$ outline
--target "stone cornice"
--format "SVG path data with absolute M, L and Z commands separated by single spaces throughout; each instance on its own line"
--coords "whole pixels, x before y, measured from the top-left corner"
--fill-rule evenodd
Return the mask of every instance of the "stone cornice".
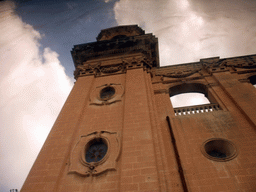
M 147 58 L 147 59 L 151 60 L 154 67 L 159 67 L 158 50 L 158 43 L 157 39 L 151 34 L 144 35 L 127 37 L 121 37 L 117 39 L 114 39 L 85 44 L 75 45 L 72 51 L 71 51 L 75 67 L 77 68 L 78 66 L 83 65 L 84 62 L 96 59 L 111 57 L 116 56 L 125 56 L 129 54 L 139 53 L 143 53 Z
M 219 57 L 206 58 L 202 59 L 198 62 L 176 65 L 161 67 L 159 67 L 158 48 L 158 41 L 156 37 L 151 34 L 147 34 L 140 28 L 136 25 L 131 25 L 129 26 L 120 26 L 103 30 L 101 32 L 97 38 L 97 42 L 75 45 L 71 52 L 76 69 L 74 73 L 75 79 L 81 76 L 91 75 L 100 76 L 117 74 L 126 72 L 126 70 L 137 68 L 144 68 L 151 73 L 151 77 L 156 77 L 153 82 L 165 79 L 169 80 L 173 80 L 205 77 L 214 73 L 227 72 L 235 73 L 239 74 L 246 73 L 256 70 L 256 55 L 250 55 L 238 57 L 220 59 Z M 137 55 L 132 59 L 133 55 Z M 121 61 L 120 58 L 124 58 Z
M 139 55 L 139 56 L 130 58 L 132 57 L 124 58 L 120 59 L 120 62 L 112 65 L 105 65 L 101 63 L 91 65 L 86 63 L 82 65 L 77 66 L 75 72 L 74 70 L 74 75 L 75 79 L 76 79 L 81 76 L 86 76 L 93 75 L 97 77 L 98 76 L 102 76 L 113 75 L 117 74 L 126 73 L 127 70 L 129 70 L 137 68 L 143 68 L 150 71 L 152 67 L 152 63 L 151 61 L 147 59 L 147 57 Z
M 166 77 L 172 79 L 182 79 L 187 78 L 195 74 L 199 74 L 204 76 L 208 74 L 209 76 L 213 73 L 217 73 L 222 72 L 229 71 L 233 73 L 235 72 L 239 74 L 242 73 L 249 73 L 255 70 L 256 68 L 256 55 L 250 55 L 246 56 L 238 57 L 231 58 L 219 59 L 219 57 L 210 58 L 206 59 L 201 59 L 200 62 L 191 63 L 176 65 L 160 67 L 161 68 L 154 68 L 153 71 L 154 75 L 157 76 Z

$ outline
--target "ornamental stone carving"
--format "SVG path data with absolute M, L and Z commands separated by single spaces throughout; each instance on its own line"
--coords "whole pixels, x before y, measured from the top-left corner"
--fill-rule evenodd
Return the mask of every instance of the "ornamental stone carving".
M 94 62 L 86 62 L 82 65 L 77 66 L 75 72 L 74 70 L 74 75 L 76 79 L 80 76 L 89 76 L 87 75 L 102 76 L 116 74 L 121 73 L 125 73 L 127 70 L 137 68 L 151 69 L 153 65 L 151 61 L 144 56 L 140 54 L 136 54 L 138 55 L 134 55 L 134 57 L 126 58 L 121 58 L 117 59 L 118 63 L 113 63 L 110 65 L 104 63 L 108 63 L 105 61 L 100 61 L 96 63 Z
M 69 170 L 69 174 L 73 173 L 84 176 L 97 175 L 105 171 L 110 170 L 116 170 L 116 163 L 118 159 L 120 152 L 121 147 L 120 140 L 120 136 L 117 132 L 101 131 L 97 131 L 92 133 L 85 135 L 80 136 L 79 140 L 75 145 L 72 151 L 70 159 Z M 99 145 L 99 151 L 89 151 L 91 145 L 93 141 L 101 141 L 106 145 L 106 149 L 104 154 L 99 161 L 97 159 L 90 161 L 87 157 L 88 153 L 96 153 L 89 155 L 100 156 L 102 152 Z
M 124 93 L 124 89 L 122 85 L 120 84 L 108 83 L 110 84 L 105 84 L 97 87 L 91 92 L 90 97 L 90 105 L 109 105 L 113 103 L 121 101 Z M 110 95 L 106 97 L 104 97 L 103 94 L 108 95 Z M 103 93 L 104 92 L 106 93 Z

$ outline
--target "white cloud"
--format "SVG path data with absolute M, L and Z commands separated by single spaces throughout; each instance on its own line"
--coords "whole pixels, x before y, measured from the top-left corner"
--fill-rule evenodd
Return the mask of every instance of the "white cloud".
M 220 56 L 222 58 L 237 56 L 247 55 L 256 53 L 256 24 L 255 20 L 256 16 L 256 1 L 250 0 L 241 1 L 241 0 L 224 1 L 218 0 L 214 1 L 208 0 L 144 0 L 137 1 L 131 0 L 121 0 L 115 3 L 114 11 L 116 20 L 119 25 L 124 25 L 137 24 L 141 27 L 148 33 L 152 33 L 157 37 L 159 42 L 160 62 L 161 66 L 185 63 L 194 62 L 198 62 L 201 58 L 214 57 Z M 202 104 L 206 103 L 205 98 L 199 95 L 187 94 L 180 97 L 172 98 L 172 102 L 175 107 Z
M 121 0 L 115 3 L 115 16 L 117 23 L 121 25 L 134 24 L 139 24 L 147 33 L 151 32 L 159 39 L 160 53 L 160 61 L 161 65 L 168 65 L 192 62 L 197 61 L 201 58 L 220 56 L 222 58 L 256 53 L 256 47 L 254 46 L 256 42 L 256 27 L 255 22 L 256 14 L 255 10 L 256 6 L 256 2 L 249 0 L 242 2 L 238 0 L 227 1 L 216 1 L 194 0 L 154 0 L 150 1 L 146 0 L 135 1 L 131 0 Z
M 174 108 L 181 107 L 197 105 L 208 104 L 211 102 L 203 95 L 205 94 L 199 93 L 185 93 L 183 94 L 179 94 L 171 97 L 171 101 Z
M 1 172 L 0 183 L 0 191 L 8 190 L 11 188 L 20 188 L 24 181 L 37 155 L 55 120 L 72 86 L 71 80 L 66 76 L 65 72 L 58 59 L 58 54 L 49 48 L 44 49 L 43 54 L 40 54 L 39 48 L 40 46 L 39 41 L 41 36 L 39 32 L 33 29 L 33 27 L 24 23 L 13 11 L 15 6 L 11 1 L 0 2 L 0 11 L 1 15 L 0 20 L 0 93 L 1 97 L 0 104 L 0 119 L 1 129 L 0 139 L 1 149 L 0 153 L 1 161 L 0 168 Z

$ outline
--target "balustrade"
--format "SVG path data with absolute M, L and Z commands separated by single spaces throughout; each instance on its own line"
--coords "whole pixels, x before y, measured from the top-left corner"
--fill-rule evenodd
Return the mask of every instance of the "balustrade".
M 184 115 L 196 114 L 200 113 L 204 113 L 216 111 L 220 110 L 219 104 L 206 104 L 204 105 L 199 105 L 186 107 L 174 108 L 175 114 L 175 116 Z

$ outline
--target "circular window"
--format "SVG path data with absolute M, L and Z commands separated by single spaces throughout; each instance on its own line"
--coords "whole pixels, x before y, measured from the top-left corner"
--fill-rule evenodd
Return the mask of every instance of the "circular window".
M 89 143 L 87 148 L 86 149 L 85 154 L 85 158 L 86 162 L 90 163 L 93 162 L 98 162 L 104 158 L 107 152 L 108 148 L 107 144 L 102 140 L 104 139 L 95 139 L 90 142 Z
M 115 89 L 113 87 L 109 86 L 104 88 L 100 91 L 100 98 L 103 100 L 107 100 L 111 98 L 115 93 Z
M 227 161 L 233 159 L 237 154 L 235 145 L 231 142 L 227 140 L 218 138 L 216 139 L 217 138 L 208 140 L 203 144 L 202 149 L 203 154 L 208 158 L 212 160 L 219 161 Z

